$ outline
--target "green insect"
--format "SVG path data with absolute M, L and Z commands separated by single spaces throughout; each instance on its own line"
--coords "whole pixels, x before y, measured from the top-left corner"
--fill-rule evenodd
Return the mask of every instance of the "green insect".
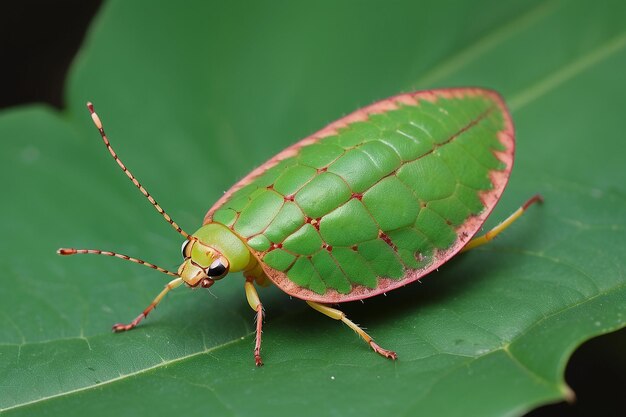
M 313 309 L 342 322 L 359 334 L 374 351 L 390 359 L 397 359 L 396 353 L 381 347 L 362 329 L 347 318 L 345 313 L 328 305 L 368 298 L 400 287 L 417 280 L 440 266 L 456 254 L 487 243 L 512 223 L 532 204 L 541 201 L 540 195 L 532 197 L 506 220 L 482 236 L 473 239 L 501 196 L 512 169 L 514 153 L 514 131 L 510 115 L 499 95 L 493 91 L 473 88 L 458 88 L 423 91 L 395 96 L 358 110 L 284 150 L 246 176 L 221 197 L 205 216 L 202 226 L 193 235 L 184 232 L 157 203 L 120 160 L 108 141 L 99 118 L 89 102 L 88 107 L 107 149 L 126 175 L 173 228 L 185 238 L 182 247 L 183 262 L 175 273 L 138 259 L 110 251 L 61 248 L 59 255 L 94 254 L 113 256 L 147 266 L 174 277 L 143 312 L 129 324 L 114 324 L 113 331 L 118 332 L 132 329 L 151 312 L 168 292 L 184 283 L 191 288 L 208 288 L 231 272 L 243 272 L 246 297 L 256 316 L 255 364 L 261 366 L 261 340 L 264 309 L 255 287 L 274 284 L 288 294 L 306 301 Z

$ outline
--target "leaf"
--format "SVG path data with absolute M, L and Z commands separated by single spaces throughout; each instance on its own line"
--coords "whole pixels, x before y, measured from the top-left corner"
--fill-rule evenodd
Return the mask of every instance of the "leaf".
M 0 137 L 5 138 L 0 168 L 6 192 L 2 213 L 0 317 L 0 410 L 14 415 L 273 415 L 519 415 L 537 405 L 573 397 L 562 378 L 565 362 L 575 347 L 589 338 L 626 326 L 625 230 L 626 190 L 624 186 L 622 118 L 626 94 L 620 69 L 626 65 L 625 9 L 618 3 L 485 1 L 427 4 L 405 1 L 382 6 L 372 2 L 199 3 L 185 7 L 138 2 L 109 1 L 96 20 L 67 81 L 67 109 L 60 114 L 44 106 L 27 106 L 0 114 Z M 129 184 L 104 150 L 83 106 L 88 99 L 95 103 L 118 154 L 175 220 L 190 232 L 199 226 L 205 211 L 231 184 L 283 148 L 353 109 L 405 90 L 476 84 L 500 90 L 511 106 L 518 131 L 516 164 L 509 187 L 487 225 L 491 228 L 535 192 L 542 192 L 547 203 L 531 210 L 496 242 L 453 260 L 418 284 L 367 301 L 342 306 L 349 316 L 367 327 L 380 344 L 399 352 L 397 363 L 380 359 L 346 329 L 272 288 L 260 292 L 267 311 L 263 349 L 265 368 L 253 367 L 253 316 L 244 299 L 241 277 L 233 276 L 206 291 L 176 290 L 137 330 L 117 336 L 109 332 L 111 323 L 135 318 L 167 281 L 155 271 L 102 257 L 58 258 L 54 250 L 63 246 L 111 249 L 176 269 L 180 240 Z

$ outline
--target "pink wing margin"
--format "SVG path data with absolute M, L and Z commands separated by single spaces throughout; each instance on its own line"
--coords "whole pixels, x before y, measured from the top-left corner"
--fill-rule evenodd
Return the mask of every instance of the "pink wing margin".
M 425 100 L 435 102 L 440 98 L 464 98 L 478 96 L 488 97 L 497 105 L 504 118 L 504 128 L 498 132 L 498 139 L 505 148 L 502 152 L 494 151 L 495 156 L 507 167 L 503 170 L 490 172 L 490 179 L 494 188 L 479 195 L 485 208 L 479 215 L 472 216 L 456 229 L 457 239 L 453 245 L 445 250 L 434 252 L 434 262 L 424 268 L 407 270 L 404 279 L 378 278 L 378 286 L 373 289 L 357 284 L 349 294 L 341 294 L 332 289 L 321 295 L 299 286 L 288 279 L 285 273 L 269 267 L 259 260 L 260 253 L 250 248 L 261 264 L 265 273 L 279 288 L 290 295 L 301 299 L 325 303 L 339 303 L 365 299 L 404 286 L 421 278 L 437 268 L 460 251 L 479 230 L 492 211 L 506 187 L 513 166 L 515 146 L 514 126 L 509 112 L 501 96 L 496 91 L 479 88 L 449 88 L 421 91 L 393 96 L 357 110 L 287 148 L 251 172 L 238 182 L 219 199 L 206 214 L 203 224 L 211 223 L 214 212 L 222 206 L 237 191 L 283 160 L 295 156 L 301 148 L 312 144 L 324 138 L 338 133 L 338 130 L 358 121 L 365 121 L 372 115 L 397 109 L 399 104 L 410 105 L 418 105 L 418 100 Z

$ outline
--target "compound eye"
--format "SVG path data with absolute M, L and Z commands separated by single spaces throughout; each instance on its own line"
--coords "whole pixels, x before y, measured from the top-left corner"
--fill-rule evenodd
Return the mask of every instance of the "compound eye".
M 181 251 L 183 259 L 186 259 L 191 257 L 191 241 L 187 239 L 184 241 L 183 242 L 181 247 Z
M 228 272 L 229 268 L 229 264 L 226 259 L 222 257 L 214 261 L 209 267 L 206 272 L 207 276 L 213 279 L 219 279 L 224 277 Z

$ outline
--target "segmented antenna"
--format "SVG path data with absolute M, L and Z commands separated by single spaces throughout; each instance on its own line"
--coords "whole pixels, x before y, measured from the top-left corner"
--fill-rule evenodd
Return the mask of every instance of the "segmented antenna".
M 87 249 L 61 248 L 57 250 L 57 254 L 65 256 L 69 255 L 82 254 L 90 254 L 110 256 L 133 262 L 139 264 L 143 265 L 161 272 L 174 277 L 180 277 L 177 273 L 172 272 L 153 264 L 144 261 L 140 259 L 131 257 L 126 255 L 114 252 L 98 250 Z
M 95 111 L 92 103 L 88 101 L 87 106 L 91 114 L 92 120 L 99 132 L 105 145 L 113 158 L 126 175 L 155 208 L 175 230 L 186 238 L 189 239 L 189 234 L 184 231 L 161 207 L 145 188 L 141 185 L 134 175 L 129 171 L 113 149 L 104 131 L 102 123 Z M 110 255 L 114 257 L 118 255 Z

